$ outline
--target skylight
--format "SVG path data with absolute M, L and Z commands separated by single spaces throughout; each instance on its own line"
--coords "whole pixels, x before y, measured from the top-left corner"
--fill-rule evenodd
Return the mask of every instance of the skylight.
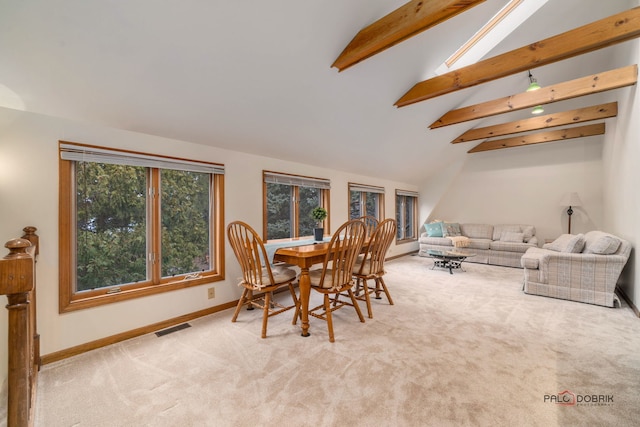
M 451 56 L 435 70 L 436 75 L 440 75 L 459 68 L 475 63 L 482 58 L 492 49 L 549 0 L 510 0 L 505 6 Z

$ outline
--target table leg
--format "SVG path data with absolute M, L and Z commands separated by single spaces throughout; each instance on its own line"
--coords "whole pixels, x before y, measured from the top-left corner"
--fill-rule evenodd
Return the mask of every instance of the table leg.
M 309 319 L 308 315 L 310 294 L 310 287 L 309 268 L 301 267 L 301 272 L 299 280 L 300 299 L 301 309 L 302 336 L 306 337 L 310 335 L 309 331 Z

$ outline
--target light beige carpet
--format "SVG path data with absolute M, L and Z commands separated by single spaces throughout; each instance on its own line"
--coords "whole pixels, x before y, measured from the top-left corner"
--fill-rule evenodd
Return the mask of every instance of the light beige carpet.
M 230 310 L 190 322 L 192 327 L 159 338 L 151 334 L 42 367 L 39 379 L 36 426 L 461 426 L 505 426 L 638 425 L 640 421 L 640 321 L 628 306 L 614 309 L 523 294 L 522 289 L 523 270 L 465 263 L 466 272 L 431 270 L 431 259 L 408 256 L 387 263 L 387 283 L 396 305 L 374 300 L 374 318 L 362 324 L 350 308 L 339 310 L 335 316 L 336 343 L 329 343 L 325 322 L 311 318 L 311 337 L 301 338 L 299 326 L 292 326 L 290 312 L 270 319 L 267 339 L 260 339 L 261 312 L 242 311 L 236 324 L 230 323 Z M 558 405 L 556 396 L 567 390 L 580 402 L 572 406 Z

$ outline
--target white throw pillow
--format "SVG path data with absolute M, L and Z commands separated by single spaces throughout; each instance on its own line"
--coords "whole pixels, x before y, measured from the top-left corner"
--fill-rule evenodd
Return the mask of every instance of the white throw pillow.
M 535 230 L 534 226 L 527 226 L 522 229 L 523 235 L 524 233 L 524 237 L 523 241 L 525 242 L 529 242 L 530 239 L 534 236 Z
M 596 254 L 607 255 L 614 254 L 618 249 L 621 243 L 619 239 L 612 235 L 599 231 L 590 231 L 585 236 L 585 244 L 583 252 Z
M 496 225 L 494 228 L 492 240 L 501 240 L 502 233 L 505 232 L 520 232 L 522 231 L 519 225 Z
M 500 241 L 505 242 L 511 242 L 522 243 L 524 240 L 524 233 L 507 231 L 503 231 L 500 238 Z
M 554 242 L 550 243 L 544 245 L 543 248 L 553 250 L 558 252 L 573 253 L 581 253 L 584 247 L 585 243 L 584 235 L 582 234 L 572 235 L 574 234 L 563 234 L 557 238 Z

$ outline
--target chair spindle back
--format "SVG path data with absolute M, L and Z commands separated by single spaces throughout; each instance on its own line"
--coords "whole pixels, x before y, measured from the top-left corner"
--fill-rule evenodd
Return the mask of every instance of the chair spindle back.
M 368 248 L 363 262 L 361 268 L 361 272 L 367 268 L 370 273 L 383 273 L 386 254 L 396 234 L 397 225 L 394 219 L 389 218 L 380 222 L 370 239 L 368 244 Z
M 343 224 L 333 235 L 323 265 L 322 277 L 320 287 L 324 287 L 323 285 L 326 280 L 331 280 L 331 289 L 339 289 L 353 280 L 353 269 L 358 256 L 360 253 L 364 244 L 366 236 L 366 228 L 362 221 L 358 219 L 349 221 Z M 326 278 L 328 274 L 332 275 L 330 279 Z
M 272 271 L 269 264 L 265 247 L 259 235 L 247 224 L 241 221 L 236 221 L 229 224 L 227 228 L 228 237 L 243 274 L 243 279 L 246 283 L 253 284 L 255 288 L 260 289 L 274 283 Z M 263 269 L 267 269 L 268 275 L 269 283 L 263 283 Z

